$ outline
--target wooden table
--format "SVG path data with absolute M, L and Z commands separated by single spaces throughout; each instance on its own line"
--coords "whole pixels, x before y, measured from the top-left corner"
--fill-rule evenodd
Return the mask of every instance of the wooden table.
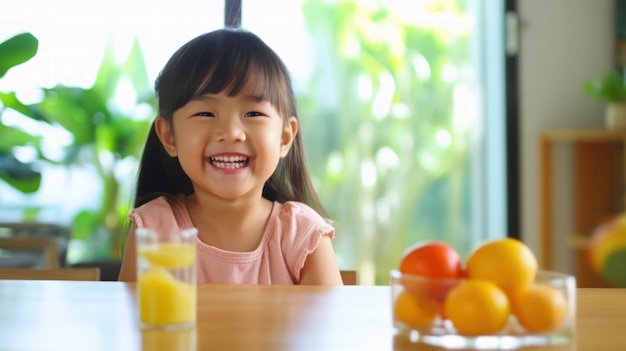
M 198 289 L 198 324 L 196 328 L 178 332 L 141 332 L 138 327 L 135 309 L 135 285 L 115 282 L 21 281 L 0 281 L 0 350 L 268 350 L 378 350 L 440 350 L 421 344 L 415 344 L 395 335 L 391 322 L 390 289 L 385 286 L 349 286 L 333 288 L 297 286 L 246 286 L 200 285 Z M 575 342 L 568 346 L 536 347 L 530 350 L 552 350 L 601 351 L 626 350 L 626 289 L 579 289 L 577 335 Z

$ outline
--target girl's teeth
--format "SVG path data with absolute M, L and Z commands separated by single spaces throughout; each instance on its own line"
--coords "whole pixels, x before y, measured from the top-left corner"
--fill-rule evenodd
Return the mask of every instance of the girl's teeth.
M 210 157 L 210 161 L 214 166 L 218 168 L 229 169 L 235 169 L 244 167 L 248 160 L 246 157 L 236 156 L 218 156 L 216 157 Z

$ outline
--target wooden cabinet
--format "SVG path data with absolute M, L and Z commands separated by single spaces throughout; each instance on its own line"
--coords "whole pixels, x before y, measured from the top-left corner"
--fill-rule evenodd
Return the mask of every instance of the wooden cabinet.
M 541 254 L 542 260 L 540 264 L 542 269 L 554 269 L 554 250 L 569 250 L 574 256 L 574 272 L 579 287 L 605 287 L 608 285 L 590 268 L 587 249 L 588 240 L 597 226 L 624 210 L 625 198 L 624 188 L 626 183 L 624 168 L 625 162 L 626 131 L 592 130 L 555 130 L 543 132 L 540 137 L 540 202 L 539 206 Z M 554 215 L 553 201 L 555 196 L 553 186 L 558 179 L 554 179 L 553 170 L 553 152 L 555 143 L 569 143 L 572 147 L 572 178 L 573 182 L 572 225 L 574 232 L 567 243 L 555 243 L 554 234 Z

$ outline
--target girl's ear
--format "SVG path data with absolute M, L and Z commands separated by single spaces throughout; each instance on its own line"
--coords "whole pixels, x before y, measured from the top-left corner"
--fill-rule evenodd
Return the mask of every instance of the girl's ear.
M 282 158 L 287 155 L 296 136 L 298 131 L 298 122 L 296 118 L 292 116 L 288 120 L 282 131 L 280 151 L 280 157 Z
M 174 137 L 173 131 L 169 122 L 160 116 L 155 119 L 155 129 L 158 137 L 161 143 L 170 157 L 176 157 L 177 155 Z

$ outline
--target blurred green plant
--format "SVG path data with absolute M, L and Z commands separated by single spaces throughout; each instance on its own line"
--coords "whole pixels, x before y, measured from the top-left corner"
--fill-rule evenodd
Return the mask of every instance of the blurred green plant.
M 297 92 L 302 128 L 309 163 L 321 198 L 334 220 L 338 235 L 335 244 L 340 261 L 347 268 L 359 270 L 359 276 L 380 284 L 388 284 L 390 269 L 396 267 L 405 248 L 416 241 L 441 240 L 452 244 L 463 256 L 473 245 L 472 224 L 469 135 L 467 123 L 454 114 L 460 108 L 456 96 L 464 83 L 465 73 L 471 71 L 469 33 L 463 0 L 455 1 L 419 2 L 423 17 L 432 20 L 407 23 L 386 4 L 375 7 L 353 0 L 305 0 L 302 10 L 317 54 L 311 78 L 303 90 Z M 95 209 L 82 209 L 73 219 L 73 238 L 86 241 L 102 230 L 107 241 L 91 252 L 91 256 L 116 257 L 126 235 L 124 219 L 129 209 L 130 199 L 123 190 L 129 179 L 121 179 L 115 170 L 127 159 L 134 168 L 153 114 L 145 120 L 115 108 L 115 94 L 122 80 L 130 81 L 136 94 L 135 105 L 155 106 L 152 88 L 147 81 L 143 59 L 137 43 L 122 65 L 114 63 L 111 47 L 107 49 L 95 83 L 88 89 L 60 85 L 44 91 L 42 102 L 26 106 L 17 102 L 5 104 L 34 120 L 65 130 L 72 135 L 72 142 L 64 148 L 63 158 L 51 158 L 41 151 L 37 138 L 23 142 L 37 146 L 40 160 L 69 168 L 78 165 L 93 165 L 99 174 L 93 190 L 100 200 Z
M 463 83 L 463 73 L 471 70 L 468 20 L 462 8 L 463 1 L 421 2 L 420 12 L 428 21 L 408 23 L 388 5 L 382 4 L 377 7 L 352 0 L 331 2 L 320 0 L 309 0 L 304 3 L 303 11 L 318 60 L 305 91 L 298 93 L 302 130 L 309 161 L 321 199 L 334 220 L 338 235 L 334 244 L 341 264 L 351 269 L 357 269 L 363 280 L 388 285 L 390 269 L 396 267 L 405 248 L 418 241 L 439 240 L 450 243 L 465 256 L 472 245 L 471 226 L 469 127 L 455 119 L 454 110 L 459 108 L 455 97 Z
M 136 40 L 127 58 L 121 64 L 115 61 L 112 43 L 108 44 L 94 83 L 90 88 L 73 87 L 60 84 L 51 88 L 42 88 L 43 98 L 37 103 L 26 105 L 14 98 L 14 94 L 2 95 L 2 102 L 6 108 L 12 108 L 24 116 L 45 124 L 51 128 L 59 128 L 71 136 L 71 142 L 61 148 L 61 155 L 52 155 L 36 143 L 39 161 L 52 165 L 62 165 L 68 170 L 80 167 L 93 167 L 97 176 L 93 185 L 94 191 L 83 196 L 97 199 L 94 207 L 81 209 L 73 216 L 71 238 L 83 242 L 84 251 L 71 256 L 76 260 L 119 258 L 127 232 L 125 219 L 131 205 L 130 195 L 123 190 L 129 186 L 128 177 L 119 173 L 122 163 L 129 162 L 134 169 L 144 144 L 156 103 L 145 65 L 145 61 L 138 42 Z M 132 99 L 132 109 L 124 110 L 115 100 L 121 96 L 126 99 Z
M 604 73 L 602 77 L 584 82 L 583 87 L 584 92 L 590 96 L 598 100 L 610 103 L 619 103 L 626 102 L 626 80 L 623 72 L 619 70 L 612 70 Z
M 0 179 L 17 190 L 24 193 L 32 193 L 37 191 L 41 184 L 41 174 L 32 163 L 26 163 L 19 160 L 14 153 L 15 147 L 33 145 L 38 146 L 41 138 L 23 131 L 18 128 L 1 123 L 2 112 L 9 108 L 21 109 L 21 105 L 17 99 L 15 92 L 0 92 L 0 128 L 0 164 Z M 36 55 L 38 48 L 38 40 L 30 33 L 21 33 L 10 38 L 0 44 L 0 78 L 4 77 L 10 69 L 31 59 Z

